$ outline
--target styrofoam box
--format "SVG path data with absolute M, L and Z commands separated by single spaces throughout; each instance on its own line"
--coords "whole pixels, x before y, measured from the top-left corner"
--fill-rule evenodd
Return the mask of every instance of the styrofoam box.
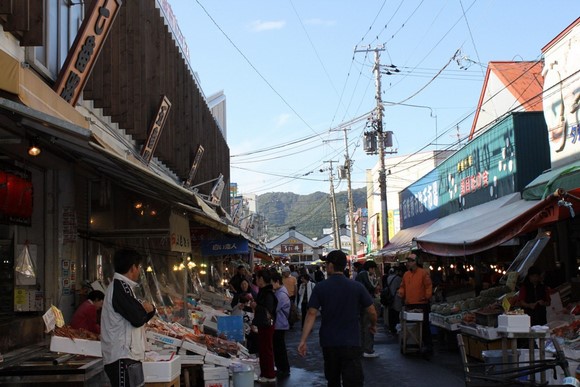
M 228 379 L 229 377 L 229 369 L 225 367 L 221 366 L 204 365 L 203 370 L 204 380 L 213 380 Z
M 530 325 L 530 317 L 524 314 L 520 315 L 510 315 L 502 314 L 498 316 L 498 328 L 508 327 L 512 332 L 511 328 L 526 328 L 526 331 L 529 331 Z
M 409 321 L 423 321 L 423 313 L 411 312 L 406 312 L 405 310 L 404 315 L 404 320 Z
M 175 356 L 170 360 L 171 356 L 167 355 L 162 358 L 167 360 L 165 361 L 143 362 L 143 370 L 146 383 L 159 382 L 170 382 L 181 375 L 181 365 L 180 356 Z
M 226 367 L 230 366 L 232 362 L 232 360 L 218 355 L 209 351 L 205 354 L 204 360 L 206 363 L 218 365 Z
M 79 339 L 73 339 L 66 337 L 56 336 L 52 336 L 50 346 L 50 350 L 54 352 L 60 352 L 65 353 L 85 355 L 85 356 L 102 357 L 101 346 L 101 342 L 99 341 Z
M 218 380 L 206 380 L 204 386 L 205 387 L 229 387 L 229 379 L 222 379 Z
M 195 353 L 199 355 L 206 356 L 204 355 L 208 352 L 207 347 L 204 346 L 193 342 L 188 340 L 183 340 L 181 347 L 185 349 Z
M 146 333 L 146 337 L 151 340 L 157 341 L 174 347 L 180 347 L 182 344 L 182 340 L 172 337 L 164 335 L 151 331 L 147 331 Z

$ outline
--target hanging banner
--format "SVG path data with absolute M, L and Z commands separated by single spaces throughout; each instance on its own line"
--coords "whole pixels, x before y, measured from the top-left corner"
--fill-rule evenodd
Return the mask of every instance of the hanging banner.
M 160 103 L 157 114 L 151 125 L 148 136 L 147 140 L 142 150 L 141 154 L 146 164 L 149 164 L 153 156 L 156 147 L 159 141 L 161 133 L 165 124 L 167 120 L 169 111 L 171 107 L 171 104 L 167 96 L 163 96 Z
M 103 46 L 107 36 L 122 4 L 122 0 L 95 0 L 91 9 L 87 14 L 68 53 L 66 60 L 60 72 L 57 80 L 54 86 L 54 90 L 71 105 L 75 106 Z
M 172 211 L 170 215 L 169 224 L 170 222 L 170 235 L 171 251 L 187 253 L 191 253 L 192 249 L 191 241 L 191 237 L 188 219 L 184 216 L 176 212 Z

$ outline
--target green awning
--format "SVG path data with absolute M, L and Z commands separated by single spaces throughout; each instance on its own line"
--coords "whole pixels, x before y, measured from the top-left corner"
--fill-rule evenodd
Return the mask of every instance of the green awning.
M 576 161 L 565 166 L 545 172 L 528 184 L 524 190 L 522 196 L 526 200 L 536 200 L 543 199 L 559 188 L 569 191 L 580 187 L 580 161 Z

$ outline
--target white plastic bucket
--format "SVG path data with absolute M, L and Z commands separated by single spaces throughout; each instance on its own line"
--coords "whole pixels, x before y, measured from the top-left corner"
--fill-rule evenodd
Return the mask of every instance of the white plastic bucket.
M 231 366 L 233 387 L 254 387 L 254 370 L 252 366 L 245 364 L 240 363 L 236 363 Z

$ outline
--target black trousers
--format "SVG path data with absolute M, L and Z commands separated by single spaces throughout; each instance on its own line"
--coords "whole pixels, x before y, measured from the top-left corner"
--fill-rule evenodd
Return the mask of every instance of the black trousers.
M 285 336 L 286 330 L 275 330 L 273 338 L 274 358 L 277 373 L 289 373 L 290 369 L 285 340 Z
M 397 333 L 396 332 L 396 325 L 399 324 L 400 320 L 400 311 L 398 311 L 394 309 L 389 307 L 388 310 L 388 325 L 389 331 L 393 334 Z
M 142 365 L 140 361 L 129 359 L 121 359 L 112 363 L 104 365 L 104 369 L 111 383 L 111 387 L 139 387 L 144 386 L 144 377 Z
M 323 347 L 324 368 L 325 376 L 328 382 L 328 387 L 362 387 L 364 384 L 364 375 L 361 361 L 362 349 L 359 347 Z

